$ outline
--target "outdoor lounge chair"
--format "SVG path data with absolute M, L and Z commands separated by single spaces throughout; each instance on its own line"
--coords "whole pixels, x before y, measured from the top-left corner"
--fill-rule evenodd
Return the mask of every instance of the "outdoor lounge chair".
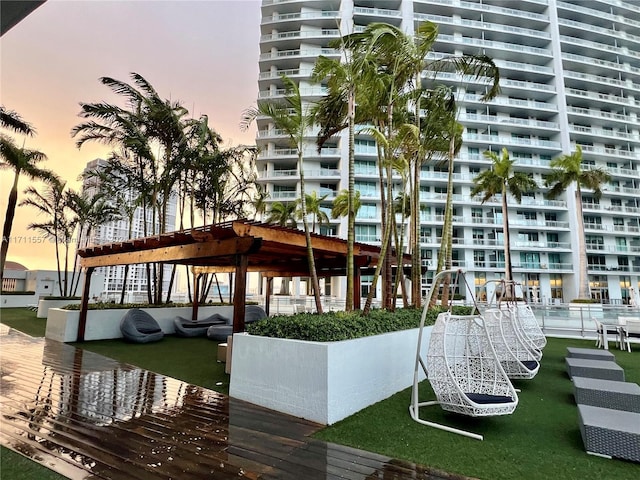
M 157 321 L 148 313 L 139 309 L 135 308 L 127 311 L 121 320 L 120 327 L 121 332 L 125 340 L 134 343 L 148 343 L 158 341 L 162 339 L 164 334 Z
M 233 335 L 233 320 L 231 319 L 224 325 L 214 325 L 208 328 L 206 334 L 210 340 L 219 341 L 226 341 L 228 336 Z M 245 308 L 245 326 L 251 323 L 267 317 L 267 315 L 263 308 L 257 305 L 247 305 Z
M 175 317 L 174 322 L 175 334 L 180 337 L 193 337 L 206 336 L 208 328 L 214 325 L 228 325 L 229 319 L 219 314 L 216 313 L 204 319 L 195 321 L 178 316 Z
M 474 417 L 512 414 L 518 403 L 517 393 L 499 361 L 484 323 L 483 315 L 453 315 L 450 310 L 439 314 L 432 329 L 425 361 L 421 356 L 423 330 L 429 303 L 430 294 L 425 302 L 420 325 L 411 400 L 409 410 L 413 419 L 422 424 L 481 440 L 483 436 L 424 420 L 419 417 L 419 407 L 439 404 L 443 410 Z M 426 374 L 436 396 L 436 401 L 419 402 L 419 376 L 420 366 Z M 451 270 L 441 272 L 434 278 L 432 289 L 439 285 L 441 275 L 457 273 Z

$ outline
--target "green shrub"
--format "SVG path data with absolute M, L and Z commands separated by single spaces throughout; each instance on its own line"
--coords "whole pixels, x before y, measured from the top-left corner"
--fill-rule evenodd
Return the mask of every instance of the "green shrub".
M 139 308 L 160 308 L 183 307 L 192 307 L 192 303 L 167 303 L 159 304 L 137 303 L 127 303 L 121 304 L 113 302 L 97 302 L 88 304 L 88 309 L 91 310 L 124 309 Z M 203 307 L 208 306 L 231 306 L 233 304 L 217 302 L 212 302 L 198 305 Z M 70 310 L 80 310 L 80 304 L 71 304 L 63 307 L 61 309 Z M 246 302 L 246 305 L 257 304 L 257 302 Z
M 322 342 L 338 341 L 374 335 L 419 327 L 422 309 L 407 309 L 399 309 L 393 312 L 382 310 L 372 310 L 368 316 L 363 316 L 361 312 L 332 312 L 321 314 L 304 313 L 288 316 L 279 316 L 267 318 L 248 325 L 246 330 L 252 335 Z M 435 307 L 428 311 L 425 321 L 425 325 L 433 325 L 438 314 L 446 309 Z M 454 306 L 453 313 L 459 314 L 471 314 L 472 307 Z
M 80 300 L 81 298 L 82 297 L 74 296 L 45 296 L 41 298 L 44 300 Z
M 33 295 L 36 293 L 33 291 L 2 291 L 1 290 L 0 295 Z
M 571 300 L 571 303 L 592 304 L 601 303 L 591 298 L 578 298 Z

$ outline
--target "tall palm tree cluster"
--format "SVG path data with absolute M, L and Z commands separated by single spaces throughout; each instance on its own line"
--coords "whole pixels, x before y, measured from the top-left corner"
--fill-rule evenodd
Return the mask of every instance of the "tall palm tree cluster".
M 206 114 L 197 119 L 188 117 L 188 111 L 178 102 L 162 99 L 150 83 L 138 73 L 131 73 L 132 84 L 107 77 L 101 78 L 100 82 L 124 99 L 125 107 L 106 103 L 81 103 L 80 117 L 86 119 L 71 131 L 79 149 L 87 142 L 100 142 L 113 148 L 108 158 L 94 170 L 86 173 L 85 184 L 94 186 L 89 192 L 78 193 L 68 187 L 65 182 L 52 172 L 38 167 L 38 163 L 47 157 L 41 152 L 19 147 L 10 136 L 3 134 L 0 138 L 1 167 L 14 170 L 14 180 L 8 203 L 3 232 L 2 251 L 2 267 L 3 271 L 11 235 L 11 228 L 17 206 L 31 206 L 43 217 L 43 221 L 30 223 L 29 228 L 39 231 L 48 241 L 55 242 L 61 296 L 75 295 L 80 278 L 72 247 L 85 248 L 92 240 L 92 235 L 101 224 L 124 217 L 129 220 L 129 238 L 133 235 L 132 227 L 136 209 L 142 208 L 143 235 L 162 234 L 177 227 L 167 224 L 170 201 L 175 200 L 178 206 L 178 228 L 246 216 L 255 191 L 255 147 L 240 147 L 221 148 L 222 137 L 210 127 Z M 149 303 L 161 303 L 164 269 L 161 265 L 147 265 Z M 1 107 L 1 127 L 26 135 L 33 135 L 35 130 L 16 113 Z M 44 188 L 29 187 L 25 190 L 26 198 L 18 204 L 18 181 L 21 174 L 46 181 Z M 169 282 L 167 300 L 175 274 L 173 269 Z M 120 301 L 124 298 L 127 272 Z M 67 272 L 72 264 L 73 268 L 70 278 Z
M 216 223 L 228 219 L 248 216 L 247 209 L 255 187 L 254 147 L 241 147 L 221 148 L 222 137 L 210 126 L 206 114 L 197 119 L 189 117 L 189 112 L 180 102 L 163 99 L 149 82 L 140 74 L 132 73 L 130 83 L 107 77 L 100 78 L 101 83 L 124 99 L 125 107 L 106 103 L 81 103 L 80 116 L 86 120 L 73 128 L 72 133 L 78 147 L 92 141 L 106 144 L 114 148 L 106 162 L 93 172 L 89 172 L 99 190 L 120 212 L 124 212 L 131 226 L 135 211 L 140 206 L 144 212 L 143 231 L 144 236 L 166 233 L 177 226 L 167 224 L 169 205 L 173 198 L 177 201 L 179 230 L 200 223 Z M 148 286 L 147 295 L 150 303 L 161 303 L 164 280 L 163 265 L 147 264 Z M 172 271 L 167 294 L 168 300 L 175 273 L 175 266 Z
M 393 308 L 397 289 L 404 286 L 403 269 L 398 269 L 394 283 L 390 259 L 392 253 L 404 251 L 406 229 L 396 221 L 397 205 L 393 199 L 412 199 L 403 203 L 410 219 L 408 242 L 414 260 L 412 268 L 413 304 L 420 305 L 421 266 L 419 242 L 419 168 L 426 161 L 453 161 L 453 155 L 460 144 L 461 128 L 456 121 L 456 104 L 453 90 L 436 83 L 435 76 L 438 72 L 458 72 L 462 77 L 477 80 L 488 79 L 487 100 L 498 93 L 499 72 L 490 58 L 483 56 L 446 57 L 433 61 L 426 59 L 438 34 L 436 24 L 423 22 L 412 37 L 395 27 L 382 23 L 372 23 L 362 32 L 346 35 L 331 45 L 342 52 L 342 59 L 319 56 L 313 72 L 313 80 L 326 86 L 328 95 L 314 105 L 303 102 L 296 84 L 284 75 L 283 82 L 288 93 L 284 102 L 262 102 L 245 115 L 245 125 L 259 115 L 270 117 L 277 128 L 289 133 L 292 147 L 297 149 L 299 155 L 298 170 L 300 177 L 301 218 L 305 221 L 308 211 L 305 204 L 303 139 L 315 125 L 320 127 L 317 143 L 319 149 L 329 138 L 346 129 L 349 140 L 348 175 L 348 189 L 337 197 L 333 212 L 347 215 L 347 263 L 346 310 L 353 309 L 355 218 L 358 201 L 355 190 L 354 139 L 356 133 L 365 133 L 376 139 L 378 148 L 378 166 L 382 204 L 381 218 L 382 222 L 381 257 L 386 259 L 378 264 L 364 308 L 365 314 L 370 309 L 378 279 L 383 278 L 383 308 Z M 279 211 L 285 209 L 285 205 L 273 203 L 271 219 L 281 218 Z M 313 277 L 312 254 L 309 247 L 310 270 Z M 399 183 L 393 180 L 397 174 L 403 180 Z M 423 78 L 425 72 L 432 75 Z

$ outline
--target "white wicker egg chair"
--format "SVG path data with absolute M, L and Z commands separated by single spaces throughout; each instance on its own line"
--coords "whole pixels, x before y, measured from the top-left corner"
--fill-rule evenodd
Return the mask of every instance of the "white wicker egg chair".
M 521 335 L 520 328 L 516 316 L 515 309 L 489 308 L 483 314 L 486 328 L 497 356 L 509 379 L 533 379 L 540 368 L 539 359 L 534 356 L 530 346 Z
M 494 307 L 502 310 L 504 315 L 508 315 L 514 319 L 516 329 L 518 334 L 522 340 L 529 348 L 534 357 L 538 362 L 542 357 L 542 350 L 547 343 L 546 338 L 529 304 L 521 300 L 516 301 L 503 299 L 505 294 L 509 289 L 515 293 L 516 286 L 520 285 L 515 282 L 507 282 L 504 280 L 493 280 L 485 283 L 483 288 L 487 289 L 487 285 L 491 283 L 497 283 L 501 285 L 500 294 L 496 296 L 496 291 L 494 291 L 488 303 L 488 308 Z
M 443 410 L 474 417 L 503 415 L 512 414 L 518 403 L 517 393 L 501 365 L 488 335 L 482 315 L 453 315 L 450 310 L 439 314 L 431 333 L 427 353 L 423 360 L 421 353 L 424 325 L 430 299 L 434 289 L 438 287 L 440 276 L 454 274 L 464 279 L 464 273 L 460 270 L 448 270 L 435 276 L 430 294 L 425 302 L 419 330 L 411 404 L 409 408 L 411 417 L 421 424 L 482 440 L 483 436 L 419 418 L 419 407 L 439 404 Z M 419 382 L 421 368 L 429 381 L 438 400 L 419 403 Z

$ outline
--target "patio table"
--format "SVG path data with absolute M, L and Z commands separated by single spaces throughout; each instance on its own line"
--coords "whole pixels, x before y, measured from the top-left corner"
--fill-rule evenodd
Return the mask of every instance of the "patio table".
M 620 458 L 633 461 L 640 462 L 640 413 L 629 412 L 579 404 L 578 407 L 581 436 L 587 453 L 603 456 Z
M 565 359 L 568 374 L 571 378 L 576 377 L 598 378 L 603 379 L 620 381 L 624 381 L 624 370 L 614 362 L 606 360 L 593 360 L 577 358 L 571 358 L 569 357 Z
M 615 356 L 611 352 L 607 350 L 593 349 L 589 348 L 567 347 L 568 357 L 573 358 L 578 358 L 594 360 L 600 360 L 615 361 Z
M 635 383 L 580 377 L 573 377 L 574 391 L 574 396 L 577 404 L 581 404 L 618 410 L 640 413 L 640 386 Z

